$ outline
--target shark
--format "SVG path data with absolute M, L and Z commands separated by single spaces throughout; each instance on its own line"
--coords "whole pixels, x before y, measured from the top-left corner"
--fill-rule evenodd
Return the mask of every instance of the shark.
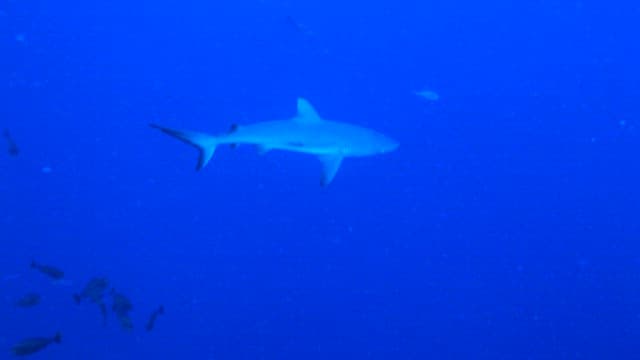
M 223 145 L 229 145 L 233 147 L 240 145 L 251 145 L 256 146 L 261 154 L 274 150 L 281 150 L 312 155 L 318 158 L 322 165 L 321 186 L 327 186 L 332 182 L 345 158 L 370 156 L 392 152 L 398 148 L 399 144 L 396 140 L 369 128 L 348 123 L 328 120 L 321 117 L 310 102 L 303 98 L 297 98 L 297 114 L 290 119 L 260 122 L 244 125 L 233 124 L 228 132 L 215 135 L 193 131 L 178 130 L 151 123 L 150 126 L 198 149 L 199 155 L 196 170 L 201 170 L 208 164 L 218 146 Z

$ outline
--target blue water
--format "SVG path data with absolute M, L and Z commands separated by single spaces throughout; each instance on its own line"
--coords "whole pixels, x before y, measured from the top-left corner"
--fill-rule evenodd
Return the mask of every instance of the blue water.
M 0 3 L 0 128 L 9 128 L 21 151 L 16 157 L 0 151 L 0 359 L 11 359 L 10 346 L 24 338 L 62 333 L 62 342 L 32 356 L 41 359 L 640 359 L 637 342 L 640 335 L 640 144 L 640 41 L 640 5 L 629 1 L 353 1 L 96 1 L 6 0 Z M 291 118 L 299 95 L 308 99 L 323 117 L 371 127 L 397 139 L 401 145 L 395 153 L 345 161 L 331 186 L 320 188 L 320 162 L 308 156 L 276 151 L 260 157 L 252 147 L 220 148 L 207 168 L 195 173 L 196 151 L 147 127 L 148 122 L 215 133 L 226 131 L 231 124 Z M 133 302 L 133 331 L 122 330 L 112 314 L 103 328 L 97 306 L 75 304 L 71 298 L 92 276 L 104 276 Z M 28 267 L 32 259 L 63 268 L 66 280 L 56 283 Z M 12 302 L 30 290 L 42 294 L 42 303 L 34 309 L 16 309 Z M 150 333 L 143 329 L 149 314 L 162 303 L 167 310 Z M 431 102 L 413 94 L 423 90 L 435 91 L 440 99 Z

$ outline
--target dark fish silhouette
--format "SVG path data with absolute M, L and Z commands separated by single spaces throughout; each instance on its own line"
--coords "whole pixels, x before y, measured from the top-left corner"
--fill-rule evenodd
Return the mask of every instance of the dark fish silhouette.
M 101 277 L 96 277 L 91 279 L 90 279 L 81 292 L 73 295 L 75 301 L 78 305 L 85 299 L 97 304 L 101 304 L 105 293 L 109 284 L 108 279 Z
M 146 331 L 150 331 L 154 328 L 157 317 L 164 314 L 164 308 L 162 305 L 152 313 L 146 325 Z
M 23 340 L 12 347 L 11 352 L 16 356 L 26 356 L 40 351 L 44 349 L 52 343 L 61 343 L 61 334 L 57 333 L 54 337 L 48 338 L 42 337 L 30 338 Z
M 116 290 L 112 288 L 111 294 L 113 303 L 112 304 L 112 309 L 118 318 L 121 324 L 122 328 L 127 329 L 132 329 L 133 325 L 131 320 L 129 316 L 129 313 L 133 307 L 129 299 L 124 295 L 120 293 L 116 292 Z
M 7 142 L 8 146 L 8 153 L 13 156 L 17 156 L 18 155 L 20 151 L 18 147 L 10 133 L 8 129 L 4 129 L 3 134 L 4 137 Z
M 33 307 L 39 304 L 41 299 L 40 295 L 36 293 L 28 293 L 18 300 L 15 304 L 16 306 L 25 308 L 32 307 Z
M 99 304 L 103 320 L 103 326 L 106 326 L 107 322 L 107 308 L 103 301 Z
M 81 304 L 85 300 L 90 302 L 99 306 L 102 317 L 102 323 L 105 327 L 107 323 L 107 308 L 104 302 L 104 297 L 109 284 L 108 278 L 100 277 L 94 277 L 89 280 L 81 292 L 73 294 L 74 301 L 78 304 Z
M 38 262 L 32 261 L 31 266 L 31 268 L 37 270 L 42 273 L 54 279 L 58 280 L 63 278 L 64 276 L 64 272 L 57 268 L 52 266 L 41 264 L 36 263 Z
M 118 315 L 126 315 L 133 307 L 129 299 L 124 295 L 120 293 L 119 294 L 114 288 L 111 292 L 112 300 L 113 298 L 112 310 Z

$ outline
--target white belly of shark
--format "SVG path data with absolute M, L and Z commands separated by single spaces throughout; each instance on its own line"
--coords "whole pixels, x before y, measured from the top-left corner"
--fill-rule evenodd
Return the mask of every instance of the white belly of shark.
M 306 99 L 298 98 L 297 105 L 297 115 L 291 119 L 274 121 L 270 121 L 238 126 L 234 125 L 229 132 L 218 135 L 212 135 L 199 132 L 177 130 L 153 124 L 149 125 L 159 130 L 197 148 L 199 152 L 197 170 L 204 168 L 213 155 L 217 146 L 226 144 L 233 145 L 248 144 L 256 146 L 262 154 L 272 150 L 283 150 L 309 154 L 317 156 L 323 166 L 321 185 L 325 186 L 331 183 L 345 157 L 356 157 L 369 156 L 391 152 L 398 148 L 398 143 L 392 139 L 371 129 L 346 123 L 326 120 L 321 118 L 310 103 Z

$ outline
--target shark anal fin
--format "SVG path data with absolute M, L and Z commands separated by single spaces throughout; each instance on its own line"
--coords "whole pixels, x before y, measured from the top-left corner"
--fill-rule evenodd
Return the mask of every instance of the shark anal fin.
M 318 157 L 323 166 L 323 169 L 321 179 L 321 186 L 328 186 L 332 181 L 339 169 L 342 161 L 344 157 L 337 155 L 322 155 Z

